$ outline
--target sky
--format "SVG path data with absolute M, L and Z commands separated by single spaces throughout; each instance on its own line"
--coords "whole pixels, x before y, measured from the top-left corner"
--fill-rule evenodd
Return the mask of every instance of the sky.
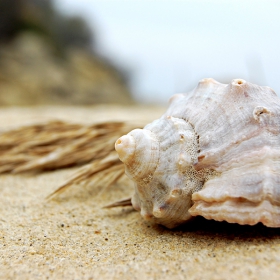
M 54 0 L 54 3 L 61 12 L 71 15 L 82 15 L 93 29 L 95 34 L 98 52 L 110 59 L 130 73 L 133 96 L 137 101 L 153 103 L 167 103 L 168 99 L 175 93 L 187 92 L 195 87 L 199 80 L 206 78 L 213 78 L 220 82 L 227 83 L 236 78 L 241 78 L 257 84 L 271 86 L 280 96 L 280 0 L 210 0 L 206 1 L 198 0 L 73 0 Z

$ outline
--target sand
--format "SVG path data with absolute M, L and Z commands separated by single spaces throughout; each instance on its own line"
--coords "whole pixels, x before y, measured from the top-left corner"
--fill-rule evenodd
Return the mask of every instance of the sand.
M 243 226 L 221 222 L 210 221 L 200 218 L 179 228 L 171 230 L 144 221 L 139 214 L 130 208 L 102 209 L 103 206 L 121 199 L 130 197 L 133 191 L 132 186 L 125 180 L 107 189 L 77 186 L 73 187 L 56 199 L 48 202 L 46 197 L 75 172 L 77 168 L 36 174 L 10 175 L 1 175 L 0 192 L 0 279 L 7 279 L 280 279 L 280 229 L 267 228 L 261 225 L 251 226 Z M 164 108 L 112 107 L 100 106 L 89 108 L 59 107 L 5 108 L 0 110 L 0 129 L 4 130 L 22 125 L 41 122 L 51 119 L 58 119 L 88 123 L 109 120 L 122 120 L 129 119 L 149 121 L 160 116 Z

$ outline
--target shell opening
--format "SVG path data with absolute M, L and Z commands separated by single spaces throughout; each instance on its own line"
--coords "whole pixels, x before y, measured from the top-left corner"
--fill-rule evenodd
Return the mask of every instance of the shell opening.
M 232 81 L 232 85 L 236 85 L 239 86 L 247 84 L 246 83 L 246 81 L 242 79 L 235 79 L 233 80 Z

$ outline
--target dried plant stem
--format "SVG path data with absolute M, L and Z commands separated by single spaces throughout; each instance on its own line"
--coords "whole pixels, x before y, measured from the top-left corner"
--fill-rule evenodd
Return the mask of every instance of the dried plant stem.
M 119 201 L 116 202 L 105 206 L 102 208 L 106 208 L 121 207 L 128 206 L 132 206 L 131 198 L 129 198 Z
M 118 158 L 116 152 L 113 152 L 105 158 L 101 160 L 97 160 L 81 168 L 66 182 L 56 190 L 47 197 L 49 199 L 63 192 L 72 185 L 81 184 L 87 184 L 89 183 L 96 186 L 100 186 L 109 187 L 120 179 L 124 174 L 124 167 Z
M 61 193 L 73 184 L 93 184 L 105 187 L 113 184 L 121 178 L 124 174 L 124 167 L 118 158 L 117 154 L 114 150 L 114 144 L 117 138 L 137 127 L 136 125 L 124 122 L 106 122 L 92 125 L 72 124 L 60 121 L 53 121 L 45 124 L 27 126 L 0 134 L 0 173 L 8 172 L 13 173 L 17 173 L 31 171 L 42 171 L 87 164 L 80 169 L 77 173 L 54 192 L 47 197 L 51 198 Z

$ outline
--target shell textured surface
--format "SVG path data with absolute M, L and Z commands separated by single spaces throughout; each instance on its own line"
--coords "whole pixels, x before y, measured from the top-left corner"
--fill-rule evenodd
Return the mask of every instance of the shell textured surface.
M 193 216 L 199 215 L 208 219 L 223 220 L 234 223 L 253 225 L 260 222 L 269 227 L 280 227 L 280 99 L 271 88 L 258 86 L 240 79 L 235 79 L 228 85 L 219 83 L 212 79 L 202 79 L 194 90 L 186 94 L 177 94 L 171 98 L 169 107 L 162 117 L 141 129 L 136 129 L 116 141 L 116 149 L 120 158 L 125 165 L 126 173 L 135 183 L 135 191 L 132 201 L 133 207 L 140 212 L 145 219 L 151 220 L 170 228 L 175 227 L 187 221 Z

